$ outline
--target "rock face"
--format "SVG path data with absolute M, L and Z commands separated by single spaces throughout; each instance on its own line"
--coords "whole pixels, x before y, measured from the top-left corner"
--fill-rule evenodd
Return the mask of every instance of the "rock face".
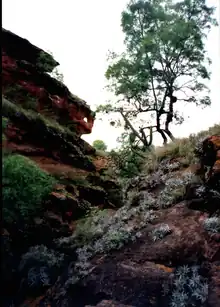
M 18 305 L 28 297 L 26 291 L 30 285 L 27 276 L 23 278 L 20 270 L 21 258 L 30 248 L 33 257 L 38 254 L 44 257 L 48 257 L 47 252 L 55 247 L 56 252 L 51 254 L 52 263 L 59 253 L 53 241 L 58 239 L 72 236 L 78 220 L 83 218 L 92 210 L 97 208 L 104 209 L 113 208 L 123 205 L 122 193 L 119 185 L 115 182 L 101 178 L 100 173 L 102 167 L 96 167 L 97 155 L 94 148 L 80 138 L 82 134 L 91 132 L 94 119 L 93 113 L 85 102 L 71 94 L 65 85 L 48 75 L 58 64 L 51 56 L 22 38 L 10 32 L 2 29 L 2 116 L 4 161 L 11 157 L 18 157 L 10 174 L 13 178 L 19 166 L 19 157 L 25 157 L 37 167 L 39 175 L 52 177 L 55 183 L 52 189 L 42 201 L 41 208 L 37 214 L 26 220 L 19 214 L 19 206 L 23 206 L 21 210 L 28 210 L 24 203 L 15 203 L 17 189 L 10 184 L 12 178 L 7 177 L 7 170 L 4 162 L 3 194 L 8 203 L 3 206 L 8 206 L 17 212 L 10 220 L 4 215 L 2 239 L 3 245 L 2 254 L 4 274 L 3 287 L 3 306 L 11 305 L 12 296 L 15 305 Z M 24 191 L 23 196 L 27 193 L 29 181 L 32 181 L 33 177 L 27 175 L 26 179 L 20 171 L 20 183 L 16 182 Z M 37 265 L 32 273 L 24 267 L 25 275 L 31 273 L 33 278 L 37 271 L 46 276 L 43 267 Z M 39 193 L 32 184 L 32 193 Z M 112 196 L 113 189 L 117 196 Z M 23 286 L 19 291 L 21 281 Z M 56 278 L 49 281 L 54 283 Z M 61 266 L 57 272 L 61 273 Z M 71 260 L 76 256 L 72 255 Z
M 9 31 L 2 29 L 2 92 L 8 99 L 13 100 L 16 96 L 16 102 L 24 106 L 25 104 L 47 117 L 53 118 L 63 125 L 67 125 L 71 130 L 76 131 L 79 135 L 91 133 L 94 121 L 94 114 L 85 102 L 77 97 L 71 94 L 67 87 L 62 83 L 53 78 L 48 74 L 59 64 L 49 54 L 31 44 L 31 43 Z
M 196 183 L 188 185 L 186 199 L 188 200 L 188 204 L 189 208 L 206 210 L 209 212 L 215 213 L 216 211 L 220 212 L 220 153 L 220 135 L 212 135 L 214 136 L 207 137 L 195 151 L 201 162 L 200 167 L 198 171 L 202 179 L 203 185 Z
M 213 208 L 214 195 L 220 192 L 215 187 L 211 185 L 207 176 L 207 181 L 203 182 L 203 167 L 202 163 L 195 168 L 195 174 L 183 168 L 173 167 L 172 162 L 167 161 L 160 164 L 158 171 L 147 176 L 143 175 L 133 179 L 128 186 L 126 194 L 128 203 L 116 212 L 103 227 L 102 239 L 91 239 L 78 253 L 78 259 L 70 265 L 41 301 L 42 306 L 50 305 L 55 306 L 71 306 L 75 304 L 79 306 L 119 306 L 124 305 L 140 307 L 197 306 L 203 306 L 218 307 L 220 298 L 220 269 L 220 219 L 218 215 L 218 210 L 220 203 L 218 198 L 218 207 Z M 203 207 L 197 208 L 187 207 L 187 190 L 188 186 L 192 187 L 195 183 L 200 190 L 206 189 L 206 193 L 213 192 L 207 200 L 205 194 L 199 196 L 203 203 Z M 79 267 L 82 275 L 79 281 L 75 278 L 79 273 Z M 199 172 L 201 179 L 197 176 Z M 119 239 L 121 244 L 117 245 Z
M 3 95 L 2 108 L 3 124 L 3 199 L 7 201 L 3 204 L 2 251 L 2 302 L 4 307 L 14 306 L 23 307 L 47 306 L 56 307 L 114 307 L 219 307 L 220 295 L 220 219 L 219 214 L 220 204 L 219 163 L 220 135 L 214 135 L 204 140 L 196 150 L 199 159 L 198 163 L 187 168 L 176 159 L 164 159 L 159 165 L 157 170 L 149 174 L 142 173 L 121 186 L 116 179 L 110 179 L 104 172 L 109 162 L 107 157 L 99 159 L 93 148 L 79 137 L 90 130 L 78 123 L 76 130 L 67 128 L 67 118 L 72 120 L 76 117 L 68 117 L 70 100 L 81 111 L 89 108 L 71 96 L 66 87 L 48 75 L 57 64 L 48 54 L 46 64 L 36 63 L 43 51 L 10 32 L 3 30 L 4 38 L 3 49 Z M 68 99 L 68 105 L 59 114 L 53 95 Z M 37 110 L 32 104 L 25 104 L 25 94 L 30 85 L 35 91 L 30 92 L 37 102 Z M 51 181 L 50 188 L 38 204 L 34 202 L 47 184 L 45 178 Z M 12 82 L 14 92 L 7 89 Z M 25 164 L 19 165 L 22 161 L 29 164 L 29 169 Z M 40 88 L 44 94 L 38 97 Z M 46 104 L 50 112 L 43 109 Z M 44 185 L 39 189 L 41 179 Z M 31 212 L 30 216 L 25 215 L 27 211 Z M 33 202 L 38 208 L 32 208 Z M 16 88 L 16 83 L 23 88 Z M 29 206 L 34 210 L 34 214 L 30 210 Z
M 5 132 L 7 139 L 5 143 L 6 147 L 12 151 L 32 157 L 32 158 L 42 156 L 49 158 L 55 163 L 59 161 L 59 162 L 70 165 L 76 165 L 80 168 L 86 169 L 93 172 L 96 168 L 86 155 L 96 152 L 89 144 L 84 141 L 76 134 L 72 133 L 67 129 L 63 129 L 60 125 L 53 121 L 46 122 L 46 118 L 37 113 L 26 111 L 26 110 L 3 98 L 2 101 L 2 114 L 8 119 L 8 123 Z
M 202 168 L 204 172 L 204 177 L 208 185 L 213 186 L 215 186 L 220 189 L 219 182 L 220 184 L 220 137 L 219 135 L 215 135 L 205 139 L 202 144 L 199 154 L 201 161 Z M 209 170 L 205 174 L 206 169 L 209 168 Z

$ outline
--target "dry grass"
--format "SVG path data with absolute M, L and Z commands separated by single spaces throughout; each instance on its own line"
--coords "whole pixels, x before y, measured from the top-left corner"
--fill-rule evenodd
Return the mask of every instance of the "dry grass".
M 157 169 L 160 162 L 165 159 L 177 159 L 184 166 L 188 166 L 193 163 L 196 163 L 196 159 L 194 154 L 194 150 L 198 142 L 206 137 L 210 135 L 214 135 L 215 134 L 220 135 L 220 124 L 217 124 L 207 130 L 202 131 L 197 134 L 192 134 L 187 138 L 176 139 L 176 141 L 170 143 L 165 146 L 161 147 L 156 147 L 154 151 L 150 152 L 146 157 L 146 163 L 144 164 L 143 171 L 149 173 Z

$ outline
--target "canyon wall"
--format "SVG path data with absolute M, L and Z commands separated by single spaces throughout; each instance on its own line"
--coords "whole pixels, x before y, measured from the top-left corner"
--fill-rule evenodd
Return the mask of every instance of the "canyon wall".
M 51 55 L 37 47 L 31 44 L 28 40 L 24 39 L 9 31 L 2 29 L 2 92 L 5 97 L 12 101 L 16 96 L 16 103 L 20 103 L 23 107 L 30 108 L 47 117 L 54 119 L 71 130 L 76 131 L 78 135 L 91 133 L 94 121 L 94 114 L 86 102 L 73 95 L 65 85 L 49 75 L 59 63 L 55 61 Z

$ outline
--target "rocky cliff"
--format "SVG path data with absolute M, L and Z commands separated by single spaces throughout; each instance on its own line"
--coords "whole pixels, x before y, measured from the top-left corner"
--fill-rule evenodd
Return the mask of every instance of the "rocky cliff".
M 51 245 L 53 239 L 71 235 L 75 226 L 75 221 L 97 208 L 103 209 L 119 207 L 123 205 L 122 193 L 117 182 L 107 179 L 100 175 L 104 165 L 100 160 L 95 150 L 88 143 L 81 139 L 82 134 L 91 132 L 94 119 L 94 114 L 85 102 L 72 94 L 65 85 L 53 78 L 48 73 L 58 64 L 51 56 L 24 39 L 8 31 L 2 29 L 2 115 L 3 175 L 3 228 L 3 238 L 4 244 L 3 254 L 5 275 L 4 282 L 4 305 L 8 303 L 8 298 L 14 295 L 19 288 L 19 275 L 17 268 L 22 253 L 32 246 L 42 244 Z
M 49 74 L 59 63 L 54 60 L 51 55 L 33 45 L 28 41 L 20 37 L 9 31 L 2 29 L 2 92 L 6 98 L 13 100 L 16 96 L 16 102 L 21 104 L 25 108 L 32 109 L 45 116 L 54 119 L 59 123 L 66 126 L 71 130 L 76 131 L 79 135 L 91 133 L 94 120 L 94 112 L 92 112 L 86 102 L 71 94 L 67 87 L 62 83 L 53 78 L 51 78 Z
M 3 206 L 2 253 L 2 301 L 4 307 L 15 306 L 24 307 L 42 306 L 153 307 L 218 307 L 220 299 L 220 131 L 219 124 L 201 138 L 196 136 L 182 141 L 183 150 L 175 144 L 171 154 L 167 146 L 163 155 L 155 153 L 146 157 L 146 166 L 137 177 L 125 180 L 121 186 L 117 178 L 111 179 L 103 171 L 107 158 L 98 156 L 94 149 L 79 136 L 90 131 L 94 117 L 89 107 L 71 94 L 65 86 L 48 75 L 57 64 L 50 56 L 27 41 L 3 29 L 3 88 L 2 109 L 3 179 L 2 184 Z M 43 53 L 47 60 L 47 64 L 39 64 L 39 55 Z M 86 114 L 90 117 L 86 125 L 80 121 Z M 56 104 L 57 100 L 66 100 L 60 109 Z M 79 112 L 81 117 L 78 122 Z

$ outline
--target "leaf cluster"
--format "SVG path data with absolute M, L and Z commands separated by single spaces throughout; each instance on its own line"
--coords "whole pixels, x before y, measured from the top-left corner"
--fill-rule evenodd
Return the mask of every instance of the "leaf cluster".
M 105 75 L 108 80 L 108 87 L 118 98 L 116 102 L 98 108 L 98 112 L 107 113 L 120 112 L 126 124 L 126 119 L 130 121 L 130 130 L 139 115 L 146 118 L 146 122 L 151 117 L 152 127 L 156 127 L 156 131 L 160 132 L 165 142 L 164 131 L 172 140 L 173 138 L 169 130 L 169 126 L 171 122 L 182 123 L 184 119 L 179 112 L 179 106 L 185 103 L 191 103 L 200 106 L 207 106 L 211 104 L 208 87 L 204 82 L 210 78 L 208 67 L 211 62 L 206 53 L 205 46 L 205 40 L 211 27 L 218 25 L 213 16 L 215 8 L 207 6 L 205 0 L 183 0 L 178 2 L 171 0 L 132 0 L 122 13 L 121 24 L 124 35 L 125 51 L 119 55 L 112 52 L 109 56 L 109 65 Z M 140 137 L 142 143 L 144 143 L 144 137 Z
M 6 222 L 10 222 L 23 219 L 26 220 L 36 215 L 40 211 L 43 199 L 52 191 L 53 186 L 55 183 L 55 179 L 42 170 L 33 162 L 29 159 L 23 156 L 14 154 L 12 155 L 8 155 L 3 158 L 2 173 L 2 182 L 3 190 L 2 188 L 3 208 L 3 218 Z

